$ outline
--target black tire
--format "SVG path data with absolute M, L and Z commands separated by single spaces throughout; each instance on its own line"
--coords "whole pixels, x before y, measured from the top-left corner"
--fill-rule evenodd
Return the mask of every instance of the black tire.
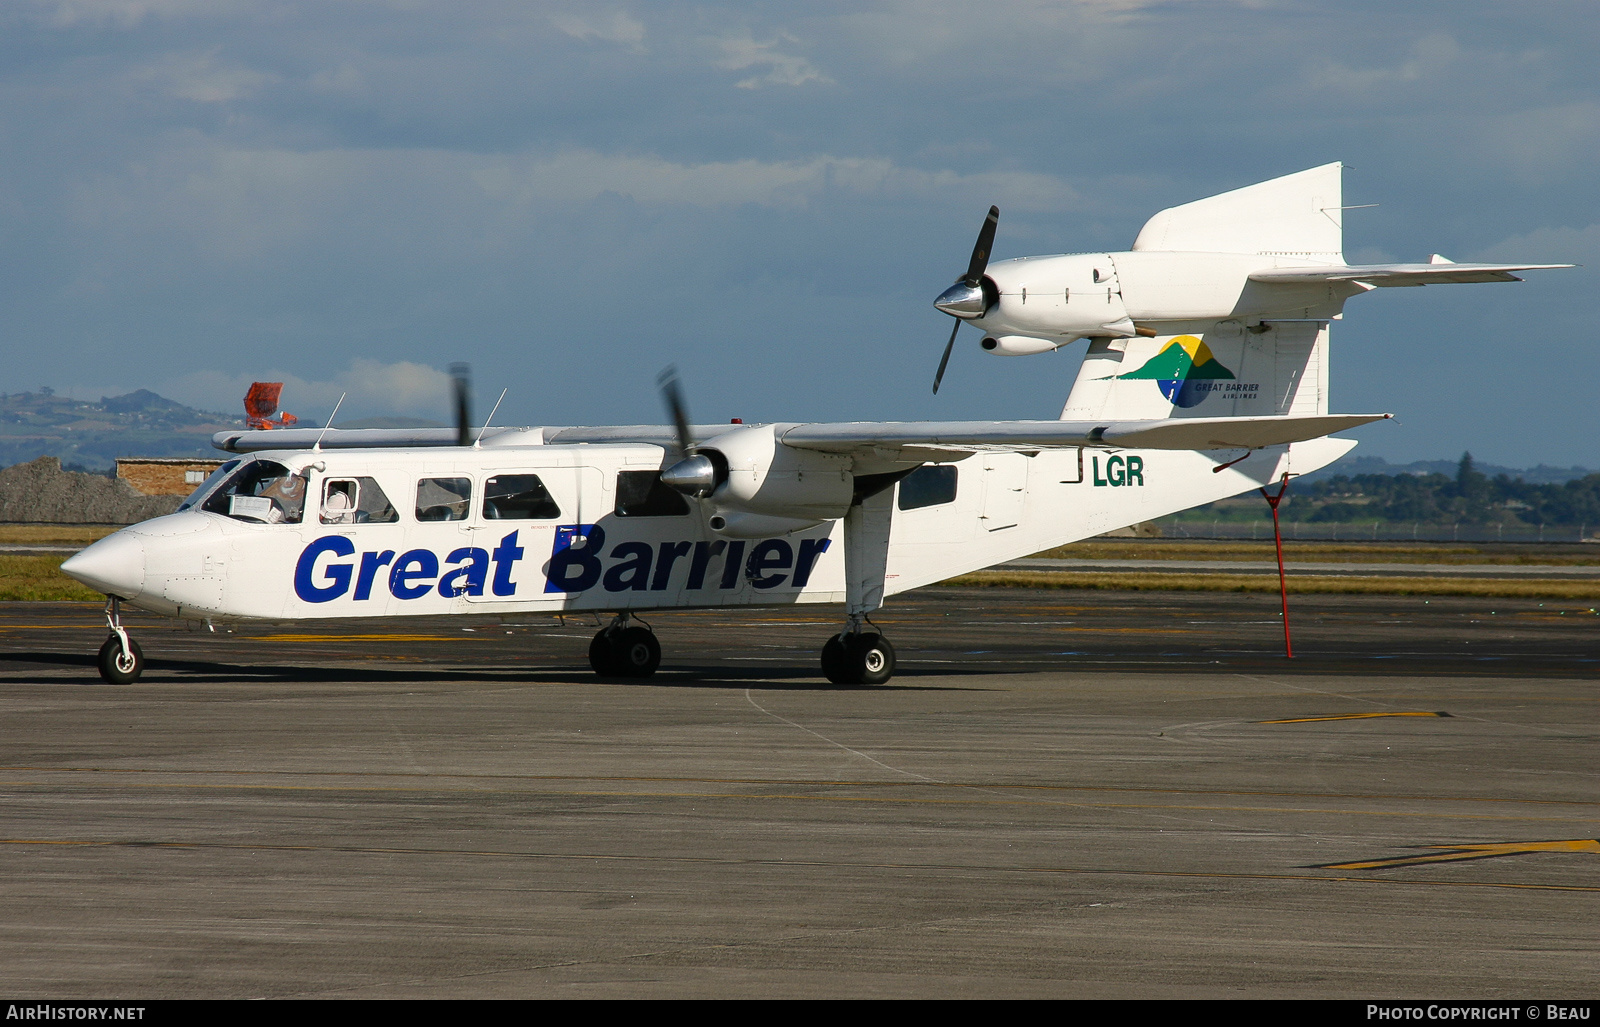
M 596 633 L 589 646 L 588 657 L 592 668 L 596 674 L 602 677 L 618 676 L 621 672 L 619 668 L 614 644 L 616 631 L 608 627 Z
M 844 646 L 846 665 L 854 684 L 877 685 L 885 683 L 893 676 L 895 665 L 895 655 L 892 645 L 881 635 L 874 633 L 860 633 L 846 638 Z
M 846 663 L 845 647 L 839 635 L 833 635 L 826 641 L 821 654 L 821 668 L 827 679 L 833 684 L 853 684 Z
M 128 641 L 128 655 L 124 656 L 120 640 L 114 634 L 109 636 L 98 653 L 98 666 L 100 674 L 104 681 L 111 684 L 127 684 L 137 680 L 141 676 L 144 665 L 142 651 L 137 641 L 130 637 Z
M 613 659 L 618 673 L 629 677 L 646 678 L 652 675 L 660 665 L 661 653 L 659 642 L 650 629 L 639 627 L 629 627 L 615 634 L 613 646 Z

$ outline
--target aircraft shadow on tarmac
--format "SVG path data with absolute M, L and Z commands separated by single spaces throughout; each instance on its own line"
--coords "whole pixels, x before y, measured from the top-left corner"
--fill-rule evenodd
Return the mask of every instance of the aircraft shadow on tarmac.
M 651 678 L 595 677 L 588 665 L 524 667 L 465 663 L 417 668 L 383 665 L 360 666 L 347 662 L 335 667 L 266 663 L 233 663 L 220 660 L 149 660 L 149 671 L 196 683 L 276 682 L 368 683 L 483 682 L 554 684 L 586 681 L 646 688 L 695 687 L 830 691 L 949 689 L 957 686 L 935 683 L 944 678 L 1002 677 L 1028 674 L 1151 673 L 1185 676 L 1237 672 L 1291 676 L 1336 674 L 1474 678 L 1592 677 L 1596 660 L 1587 654 L 1563 653 L 1478 655 L 1435 653 L 1366 654 L 1301 652 L 1291 661 L 1264 650 L 1151 654 L 1122 651 L 1058 653 L 1014 651 L 983 654 L 986 658 L 928 665 L 914 658 L 901 662 L 893 682 L 880 686 L 832 685 L 821 679 L 820 668 L 805 662 L 731 666 L 711 664 L 665 666 Z M 29 668 L 83 668 L 86 684 L 101 685 L 93 654 L 23 651 L 0 654 L 0 669 L 23 673 Z M 969 683 L 962 690 L 989 690 Z
M 595 676 L 587 666 L 530 669 L 469 666 L 421 669 L 386 667 L 324 667 L 151 659 L 146 671 L 157 680 L 168 673 L 183 683 L 202 684 L 253 683 L 347 683 L 351 684 L 480 682 L 534 684 L 567 684 L 582 682 L 650 688 L 715 688 L 802 691 L 951 691 L 951 686 L 905 684 L 906 679 L 972 675 L 974 669 L 934 668 L 901 671 L 894 683 L 876 686 L 834 685 L 820 679 L 820 669 L 800 666 L 766 666 L 758 668 L 676 667 L 661 671 L 647 679 Z M 137 688 L 137 685 L 107 685 L 99 678 L 94 656 L 71 653 L 39 652 L 0 653 L 0 668 L 8 664 L 56 668 L 83 668 L 84 679 L 71 684 L 111 688 Z M 982 670 L 978 673 L 1027 673 L 1019 668 L 1005 671 Z M 954 690 L 987 691 L 969 686 Z

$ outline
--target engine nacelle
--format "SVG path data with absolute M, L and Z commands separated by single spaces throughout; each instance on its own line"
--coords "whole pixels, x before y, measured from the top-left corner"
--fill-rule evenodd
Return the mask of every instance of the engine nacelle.
M 709 499 L 716 513 L 729 525 L 745 523 L 738 515 L 759 515 L 796 522 L 782 532 L 798 530 L 798 522 L 816 523 L 845 516 L 853 500 L 854 482 L 848 457 L 795 449 L 779 444 L 775 435 L 787 425 L 752 426 L 723 434 L 698 449 L 717 453 L 726 463 L 726 478 Z
M 708 525 L 717 534 L 732 538 L 752 539 L 780 536 L 814 527 L 823 522 L 818 519 L 801 519 L 733 511 L 714 513 L 708 520 Z
M 997 337 L 993 336 L 984 337 L 980 346 L 986 351 L 1005 356 L 1022 356 L 1052 351 L 1057 348 L 1060 343 L 1073 340 L 1061 339 L 1045 339 L 1026 336 L 1009 335 Z

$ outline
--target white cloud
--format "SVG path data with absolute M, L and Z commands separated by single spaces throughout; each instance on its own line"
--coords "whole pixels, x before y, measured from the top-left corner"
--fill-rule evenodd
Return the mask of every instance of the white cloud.
M 623 12 L 613 12 L 607 15 L 565 13 L 549 15 L 550 21 L 564 34 L 580 40 L 596 39 L 618 45 L 639 53 L 645 52 L 644 40 L 646 31 L 642 23 Z
M 776 48 L 780 42 L 798 44 L 798 40 L 787 33 L 781 33 L 771 42 L 757 42 L 748 32 L 740 36 L 724 37 L 717 42 L 725 55 L 716 66 L 737 71 L 765 66 L 767 74 L 748 77 L 738 82 L 737 87 L 745 89 L 755 89 L 765 85 L 781 85 L 798 86 L 807 82 L 832 83 L 832 79 L 826 76 L 803 58 L 779 52 Z
M 1472 150 L 1480 159 L 1505 166 L 1524 182 L 1541 183 L 1573 178 L 1590 179 L 1595 162 L 1600 159 L 1600 101 L 1583 100 L 1567 104 L 1535 107 L 1502 114 L 1473 118 Z
M 961 172 L 907 167 L 885 158 L 817 156 L 791 161 L 740 160 L 682 164 L 656 155 L 615 155 L 578 148 L 547 156 L 509 156 L 428 149 L 336 149 L 301 152 L 284 149 L 233 149 L 198 140 L 193 148 L 88 181 L 76 190 L 71 211 L 78 226 L 103 240 L 120 236 L 141 255 L 139 274 L 159 277 L 180 272 L 159 266 L 159 258 L 232 262 L 298 250 L 308 244 L 342 250 L 353 244 L 426 254 L 430 264 L 451 260 L 518 229 L 520 223 L 613 193 L 647 206 L 722 209 L 746 205 L 793 208 L 850 197 L 887 202 L 926 202 L 954 196 L 977 197 L 1016 212 L 1061 212 L 1080 208 L 1078 193 L 1060 177 L 1024 171 Z M 95 276 L 122 277 L 126 269 L 102 269 L 98 260 L 85 265 L 84 289 Z M 176 243 L 153 248 L 153 240 Z
M 448 412 L 451 383 L 450 375 L 433 367 L 406 361 L 390 363 L 360 357 L 329 380 L 309 380 L 283 370 L 260 366 L 243 374 L 217 370 L 192 371 L 154 390 L 165 396 L 198 408 L 242 415 L 243 398 L 253 381 L 283 381 L 280 407 L 308 422 L 322 423 L 344 395 L 338 420 L 378 414 L 441 419 Z
M 170 96 L 207 103 L 227 102 L 252 94 L 275 77 L 219 60 L 217 56 L 219 47 L 204 53 L 176 53 L 168 54 L 133 71 L 131 77 L 135 82 L 148 83 Z
M 684 204 L 709 207 L 755 204 L 773 206 L 800 206 L 832 191 L 889 198 L 929 196 L 956 191 L 980 194 L 1023 211 L 1057 211 L 1074 207 L 1078 197 L 1074 190 L 1060 178 L 1035 173 L 999 171 L 974 174 L 909 168 L 881 158 L 819 156 L 797 161 L 766 162 L 751 159 L 695 164 L 678 163 L 656 156 L 619 156 L 573 149 L 552 157 L 495 159 L 473 173 L 473 179 L 488 195 L 525 207 L 541 202 L 586 200 L 610 191 L 647 204 Z
M 33 12 L 51 27 L 61 29 L 118 27 L 131 30 L 150 18 L 172 18 L 187 15 L 201 15 L 215 18 L 233 14 L 245 5 L 231 0 L 30 0 Z
M 1363 67 L 1352 67 L 1329 60 L 1315 64 L 1307 72 L 1308 84 L 1314 89 L 1358 94 L 1379 92 L 1444 76 L 1464 58 L 1460 46 L 1452 36 L 1436 32 L 1425 36 L 1414 43 L 1406 57 L 1393 64 Z
M 1581 228 L 1567 227 L 1542 228 L 1507 238 L 1486 248 L 1477 258 L 1487 261 L 1556 263 L 1567 262 L 1593 267 L 1600 266 L 1600 223 Z

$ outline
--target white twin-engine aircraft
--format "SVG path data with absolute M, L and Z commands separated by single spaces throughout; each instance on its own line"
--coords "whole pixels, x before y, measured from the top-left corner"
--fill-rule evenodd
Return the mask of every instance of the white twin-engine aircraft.
M 1330 165 L 1163 211 L 1145 226 L 1132 253 L 1031 258 L 986 265 L 998 212 L 992 210 L 968 272 L 937 306 L 987 329 L 986 347 L 1002 353 L 1040 352 L 1081 336 L 1091 343 L 1060 420 L 690 425 L 674 378 L 662 383 L 674 426 L 471 428 L 458 403 L 458 429 L 387 430 L 285 429 L 219 433 L 214 444 L 240 456 L 225 463 L 172 514 L 122 529 L 64 562 L 63 571 L 109 597 L 100 671 L 108 682 L 132 682 L 143 670 L 143 653 L 120 623 L 120 603 L 192 620 L 288 620 L 452 614 L 497 616 L 578 611 L 615 614 L 589 644 L 589 661 L 599 675 L 646 677 L 660 664 L 660 644 L 637 614 L 665 608 L 844 603 L 844 626 L 822 646 L 821 668 L 833 683 L 881 684 L 894 673 L 894 649 L 866 619 L 889 595 L 1266 485 L 1325 466 L 1356 444 L 1327 435 L 1390 415 L 1328 413 L 1327 326 L 1346 298 L 1374 285 L 1507 280 L 1530 265 L 1343 265 L 1339 165 Z

